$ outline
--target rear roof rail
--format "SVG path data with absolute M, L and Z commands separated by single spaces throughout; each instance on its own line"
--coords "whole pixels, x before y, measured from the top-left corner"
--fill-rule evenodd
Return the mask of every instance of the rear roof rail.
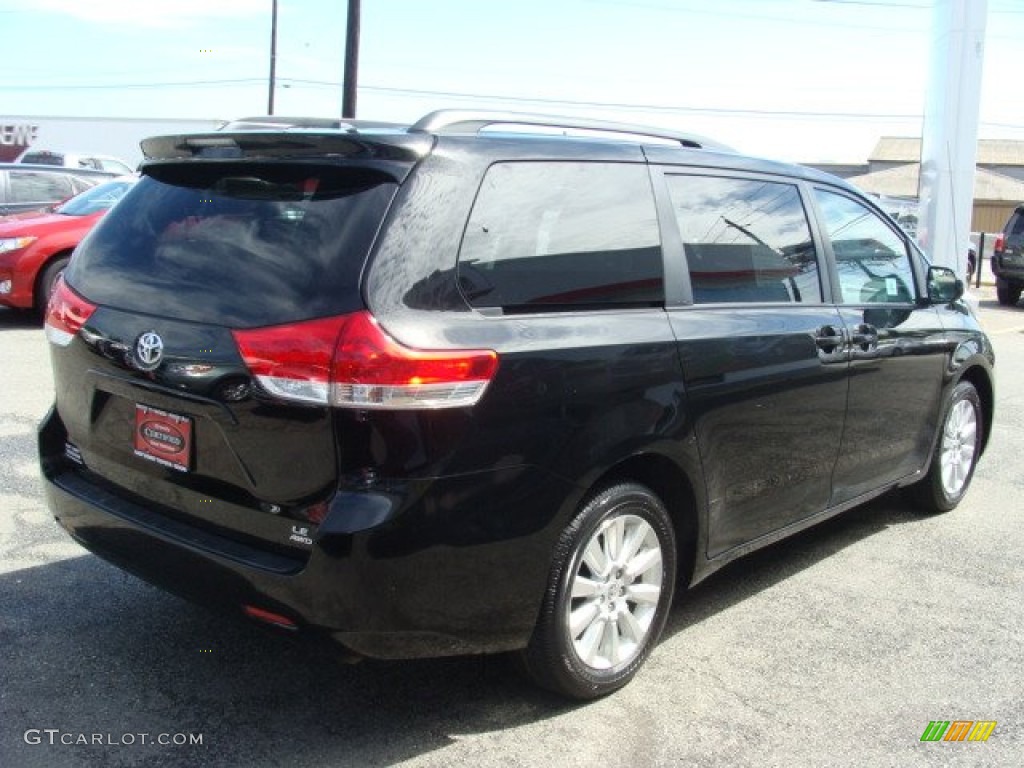
M 674 143 L 690 148 L 700 148 L 723 151 L 732 151 L 730 147 L 702 136 L 668 129 L 583 118 L 512 112 L 457 110 L 438 110 L 428 114 L 409 127 L 409 131 L 443 135 L 464 134 L 478 134 L 487 128 L 497 126 L 524 126 L 587 131 L 616 137 L 651 138 Z

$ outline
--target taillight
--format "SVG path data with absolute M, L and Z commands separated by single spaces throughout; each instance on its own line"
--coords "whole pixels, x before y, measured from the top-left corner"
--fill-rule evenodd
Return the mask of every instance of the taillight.
M 47 306 L 44 328 L 46 337 L 52 343 L 61 347 L 67 347 L 84 324 L 96 309 L 96 305 L 85 300 L 66 285 L 63 276 L 59 276 Z
M 468 406 L 478 402 L 497 369 L 498 359 L 496 352 L 489 350 L 460 350 L 428 351 L 414 350 L 400 344 L 386 334 L 369 312 L 360 312 L 351 316 L 340 341 L 333 365 L 331 401 L 333 405 L 362 408 L 399 409 L 435 408 Z
M 994 252 L 1002 252 L 1005 248 L 1005 234 L 1001 233 L 997 235 L 994 244 Z
M 329 399 L 329 381 L 331 364 L 341 331 L 348 320 L 348 316 L 338 316 L 287 325 L 250 330 L 237 330 L 232 332 L 240 352 L 248 368 L 266 391 L 284 399 L 326 405 Z
M 460 350 L 426 351 L 407 348 L 386 334 L 369 312 L 362 311 L 353 314 L 276 327 L 233 332 L 241 354 L 250 370 L 266 391 L 281 398 L 310 403 L 362 409 L 429 409 L 470 406 L 478 402 L 497 369 L 498 355 L 492 350 Z

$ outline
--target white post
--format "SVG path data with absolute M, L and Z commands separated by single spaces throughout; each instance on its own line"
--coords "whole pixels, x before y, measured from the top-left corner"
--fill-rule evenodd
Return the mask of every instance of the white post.
M 930 71 L 923 134 L 919 196 L 921 201 L 919 239 L 934 263 L 954 268 L 959 276 L 966 275 L 966 250 L 969 239 L 973 203 L 985 30 L 988 0 L 935 0 L 932 28 Z

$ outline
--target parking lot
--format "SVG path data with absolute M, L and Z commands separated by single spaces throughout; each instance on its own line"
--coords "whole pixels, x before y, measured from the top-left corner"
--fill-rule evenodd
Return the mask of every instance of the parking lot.
M 570 705 L 532 689 L 502 657 L 344 665 L 326 648 L 277 638 L 231 618 L 214 615 L 147 585 L 86 553 L 57 528 L 43 503 L 37 475 L 34 429 L 53 397 L 45 339 L 34 317 L 0 310 L 0 552 L 0 766 L 454 766 L 762 766 L 1020 765 L 1024 754 L 1024 604 L 1024 472 L 1024 308 L 999 308 L 990 287 L 980 290 L 980 314 L 997 350 L 997 400 L 994 433 L 965 502 L 951 514 L 922 518 L 896 493 L 733 564 L 677 601 L 663 640 L 638 678 L 620 693 L 587 705 Z M 987 742 L 921 742 L 921 734 L 933 720 L 997 721 Z

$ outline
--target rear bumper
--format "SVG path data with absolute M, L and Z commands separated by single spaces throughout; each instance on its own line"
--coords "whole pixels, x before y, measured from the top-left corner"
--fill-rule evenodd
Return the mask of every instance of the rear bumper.
M 302 631 L 329 635 L 358 654 L 380 658 L 405 658 L 505 651 L 526 646 L 538 613 L 564 504 L 575 505 L 574 488 L 533 467 L 434 480 L 404 493 L 339 493 L 306 558 L 275 552 L 196 527 L 134 502 L 57 453 L 46 431 L 52 415 L 40 429 L 40 448 L 47 501 L 59 524 L 86 549 L 161 588 L 226 613 L 241 614 L 247 605 L 287 617 Z M 475 503 L 486 496 L 489 508 Z
M 1016 282 L 1024 283 L 1024 261 L 1019 257 L 1007 257 L 999 253 L 993 255 L 991 263 L 993 273 L 999 278 Z

